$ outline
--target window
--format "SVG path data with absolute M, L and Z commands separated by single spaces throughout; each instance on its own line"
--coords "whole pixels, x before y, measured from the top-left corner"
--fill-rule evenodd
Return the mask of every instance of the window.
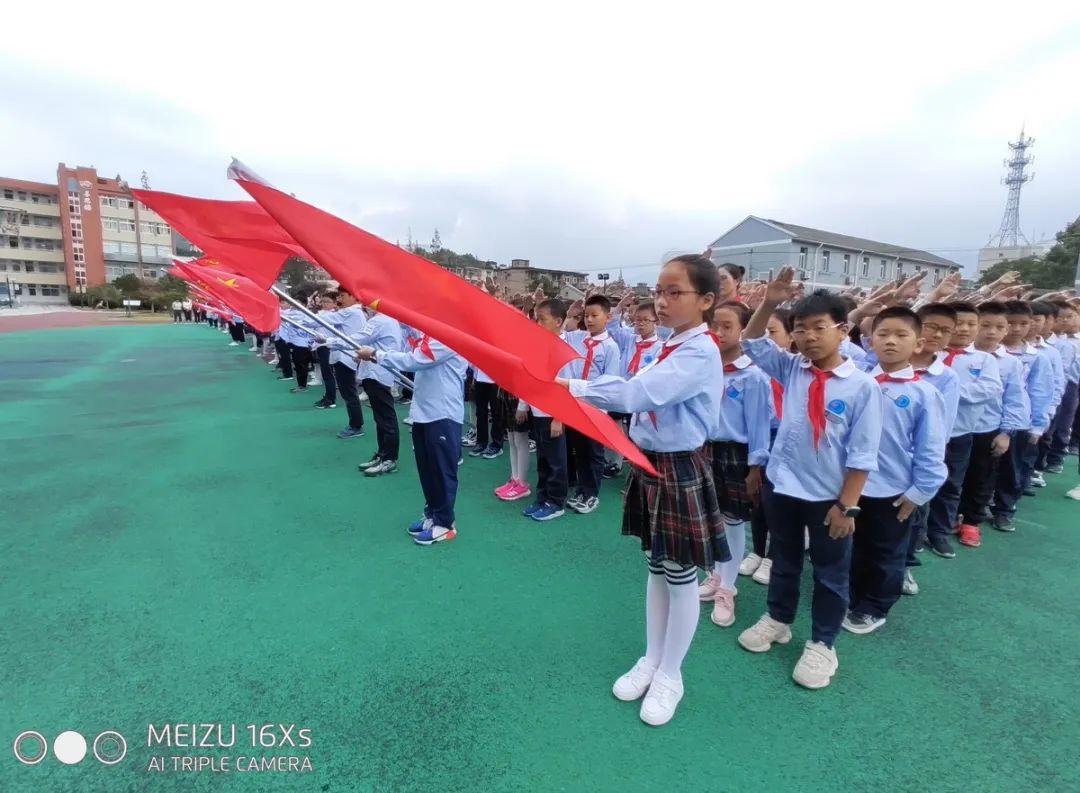
M 120 253 L 133 256 L 137 255 L 136 243 L 122 242 L 120 244 Z
M 896 266 L 896 277 L 898 280 L 904 278 L 903 266 L 902 262 L 898 260 Z
M 118 198 L 117 203 L 119 208 L 128 209 L 132 209 L 134 205 L 133 200 L 124 198 Z
M 805 270 L 807 261 L 808 251 L 808 247 L 800 247 L 799 258 L 799 270 Z
M 53 273 L 57 272 L 57 265 L 53 264 L 43 263 L 37 263 L 37 270 L 42 273 Z
M 847 276 L 850 272 L 850 261 L 851 257 L 850 254 L 844 254 L 843 259 L 843 274 Z
M 170 246 L 160 245 L 156 246 L 157 250 L 157 256 L 164 258 L 168 258 L 172 256 L 172 251 Z
M 111 231 L 115 232 L 119 231 L 119 221 L 115 218 L 110 218 L 102 217 L 102 224 L 104 231 Z
M 26 262 L 25 265 L 25 271 L 28 272 L 33 272 L 35 268 L 35 266 L 33 262 Z
M 10 199 L 8 200 L 14 199 L 14 194 L 13 190 L 9 189 L 4 189 L 3 195 L 5 199 Z
M 84 253 L 82 249 L 73 251 L 73 261 L 77 262 L 84 262 Z
M 37 284 L 27 284 L 28 294 L 31 296 L 37 296 Z
M 830 252 L 825 250 L 822 254 L 822 265 L 821 270 L 824 274 L 829 272 L 830 258 Z
M 862 275 L 865 277 L 869 277 L 870 261 L 869 257 L 864 256 L 862 262 Z
M 135 221 L 128 219 L 120 219 L 117 221 L 119 226 L 119 231 L 124 232 L 135 232 Z
M 47 296 L 58 297 L 60 294 L 60 290 L 58 286 L 52 285 L 41 285 L 41 290 L 42 296 Z
M 886 259 L 883 258 L 879 260 L 880 262 L 880 266 L 879 277 L 882 279 L 886 279 L 888 276 L 888 268 Z
M 108 254 L 115 254 L 120 252 L 120 243 L 116 241 L 106 240 L 102 242 L 103 249 L 103 253 Z
M 118 203 L 116 198 L 111 196 L 106 196 L 102 195 L 104 196 L 100 196 L 100 205 L 103 207 L 111 207 L 116 208 L 118 207 Z
M 934 284 L 936 285 L 940 283 L 942 279 L 942 275 L 941 268 L 934 268 Z
M 915 272 L 917 273 L 922 271 L 922 265 L 916 263 L 915 268 Z
M 18 263 L 13 263 L 11 268 L 13 272 L 20 272 L 21 270 L 21 265 Z
M 5 262 L 0 262 L 0 272 L 5 272 L 8 270 L 8 266 Z

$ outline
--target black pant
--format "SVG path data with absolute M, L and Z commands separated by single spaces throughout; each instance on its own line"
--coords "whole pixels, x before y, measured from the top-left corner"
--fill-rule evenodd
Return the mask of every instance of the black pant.
M 1022 494 L 1031 465 L 1037 452 L 1037 442 L 1032 442 L 1028 431 L 1019 431 L 1011 434 L 1010 448 L 1006 454 L 999 460 L 995 494 L 992 510 L 993 515 L 1009 519 L 1015 514 L 1017 505 Z
M 237 342 L 242 343 L 245 341 L 244 326 L 239 323 L 230 323 L 229 328 L 232 339 Z
M 376 427 L 378 447 L 377 452 L 381 460 L 398 460 L 400 442 L 398 422 L 391 389 L 372 378 L 365 378 L 361 382 L 364 391 L 368 397 L 368 404 L 373 414 Z
M 310 348 L 302 346 L 289 344 L 293 362 L 295 369 L 295 375 L 299 387 L 306 388 L 312 363 L 312 353 Z
M 184 315 L 185 321 L 190 322 L 192 321 L 192 309 L 184 309 Z
M 176 323 L 182 322 L 182 310 L 173 310 L 173 322 Z
M 576 475 L 576 490 L 586 498 L 598 496 L 604 463 L 604 447 L 587 436 L 570 428 L 566 428 L 567 445 L 571 452 L 570 458 Z
M 532 434 L 536 444 L 538 478 L 536 496 L 536 503 L 550 502 L 561 509 L 564 505 L 568 490 L 567 469 L 566 438 L 565 433 L 553 439 L 550 432 L 552 421 L 551 417 L 534 417 L 532 421 Z
M 946 538 L 954 532 L 958 515 L 958 508 L 962 488 L 971 456 L 972 434 L 964 434 L 951 439 L 946 447 L 945 458 L 947 469 L 947 477 L 930 504 L 927 526 L 928 537 L 941 537 Z
M 812 640 L 832 647 L 847 611 L 851 562 L 852 536 L 836 540 L 829 536 L 824 518 L 836 500 L 808 501 L 776 493 L 767 478 L 763 485 L 766 512 L 770 535 L 770 556 L 773 560 L 767 598 L 768 612 L 773 619 L 786 624 L 793 623 L 798 608 L 800 581 L 804 558 L 804 528 L 809 530 L 811 560 L 814 582 L 811 608 Z
M 278 360 L 278 366 L 285 377 L 293 378 L 293 368 L 291 352 L 289 348 L 289 344 L 277 337 L 274 342 L 276 352 Z
M 908 551 L 910 517 L 902 522 L 897 517 L 898 507 L 892 505 L 901 494 L 885 498 L 861 497 L 859 504 L 861 511 L 855 522 L 856 526 L 853 539 L 850 581 L 850 612 L 884 618 L 900 597 Z
M 330 348 L 325 346 L 319 346 L 315 352 L 324 386 L 324 401 L 328 403 L 335 403 L 336 399 L 336 387 L 333 367 L 330 363 Z
M 400 398 L 402 401 L 411 400 L 413 395 L 413 388 L 402 385 L 401 388 L 401 394 Z M 404 377 L 409 383 L 413 382 L 415 375 L 413 372 L 403 373 Z
M 1067 454 L 1072 435 L 1074 420 L 1077 414 L 1078 396 L 1078 383 L 1067 382 L 1062 401 L 1046 434 L 1048 443 L 1046 461 L 1047 465 L 1062 465 Z
M 991 442 L 1000 433 L 995 430 L 989 432 L 973 434 L 969 463 L 965 475 L 958 511 L 961 521 L 966 524 L 977 525 L 990 517 L 989 509 L 996 483 L 999 457 L 991 456 Z
M 473 389 L 473 394 L 476 411 L 476 432 L 477 448 L 485 448 L 489 446 L 502 447 L 504 440 L 505 431 L 503 427 L 502 414 L 498 404 L 498 386 L 493 383 L 475 381 Z
M 337 362 L 333 364 L 334 378 L 342 398 L 346 405 L 349 422 L 349 426 L 354 429 L 362 429 L 364 421 L 362 409 L 357 388 L 356 375 L 355 371 L 343 363 Z

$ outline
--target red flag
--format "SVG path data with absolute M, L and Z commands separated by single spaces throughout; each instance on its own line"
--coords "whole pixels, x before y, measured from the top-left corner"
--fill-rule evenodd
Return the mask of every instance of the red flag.
M 239 184 L 346 289 L 364 303 L 441 341 L 518 397 L 620 453 L 636 465 L 650 472 L 654 470 L 642 453 L 606 414 L 579 401 L 551 380 L 564 364 L 578 355 L 556 336 L 529 321 L 524 315 L 436 265 L 369 234 L 336 217 L 267 186 L 242 179 Z
M 192 282 L 243 317 L 258 333 L 270 333 L 280 326 L 280 309 L 278 300 L 265 290 L 244 276 L 207 266 L 200 263 L 177 263 L 174 268 L 189 277 Z
M 256 203 L 247 201 L 227 201 L 195 198 L 157 191 L 136 189 L 131 192 L 144 204 L 166 219 L 170 225 L 217 263 L 212 266 L 244 275 L 265 290 L 275 282 L 284 264 L 290 257 L 297 256 L 310 260 L 310 255 L 300 246 Z

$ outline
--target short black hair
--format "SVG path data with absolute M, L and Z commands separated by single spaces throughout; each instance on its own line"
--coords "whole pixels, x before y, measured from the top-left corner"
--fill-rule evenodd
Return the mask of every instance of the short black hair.
M 974 303 L 960 301 L 952 303 L 951 306 L 956 314 L 963 313 L 978 313 L 978 308 Z
M 1032 316 L 1032 309 L 1030 305 L 1024 301 L 1018 300 L 1011 300 L 1004 303 L 1007 315 L 1013 316 L 1020 315 L 1030 317 Z
M 639 303 L 634 307 L 633 312 L 635 315 L 638 311 L 645 310 L 650 311 L 655 319 L 657 315 L 654 302 L 650 300 Z
M 685 268 L 690 283 L 700 295 L 712 294 L 715 301 L 719 294 L 719 282 L 718 267 L 706 256 L 699 254 L 684 254 L 670 259 L 668 263 L 679 263 Z M 703 321 L 707 321 L 712 309 L 712 305 L 703 312 Z
M 567 315 L 567 304 L 562 300 L 554 298 L 541 301 L 536 307 L 536 312 L 545 309 L 555 318 L 565 322 Z
M 921 333 L 922 327 L 922 321 L 918 314 L 907 307 L 903 306 L 891 306 L 882 310 L 873 318 L 872 325 L 872 331 L 876 329 L 882 322 L 888 319 L 898 319 L 906 322 L 911 325 L 917 334 Z
M 931 303 L 921 306 L 916 312 L 921 321 L 925 321 L 929 316 L 940 316 L 948 318 L 955 323 L 957 316 L 956 310 L 953 305 L 942 303 Z
M 601 306 L 605 312 L 611 312 L 611 301 L 607 296 L 600 294 L 595 294 L 588 297 L 584 302 L 585 307 L 594 306 Z
M 1058 314 L 1059 313 L 1064 310 L 1076 311 L 1076 308 L 1065 300 L 1056 299 L 1049 301 L 1045 301 L 1050 305 L 1057 309 Z
M 741 327 L 745 328 L 749 323 L 752 316 L 752 312 L 745 304 L 735 301 L 727 301 L 714 307 L 713 311 L 714 317 L 716 312 L 721 309 L 726 309 L 732 311 L 739 319 Z
M 848 312 L 847 304 L 840 296 L 824 289 L 820 289 L 799 300 L 792 306 L 791 311 L 793 323 L 812 316 L 827 315 L 834 321 L 838 323 L 846 323 Z
M 743 266 L 730 262 L 726 262 L 719 265 L 720 268 L 726 270 L 736 282 L 741 282 L 745 275 L 746 270 Z
M 1033 316 L 1040 316 L 1057 317 L 1057 310 L 1052 305 L 1045 301 L 1035 301 L 1030 304 L 1030 306 Z
M 791 310 L 787 308 L 775 308 L 771 315 L 777 318 L 781 323 L 789 334 L 794 330 L 794 322 Z
M 858 302 L 854 298 L 849 295 L 845 295 L 841 294 L 843 295 L 839 295 L 840 299 L 844 301 L 848 308 L 848 313 L 854 311 L 858 306 Z
M 1007 306 L 1002 302 L 998 301 L 987 301 L 980 304 L 977 308 L 979 315 L 997 315 L 1004 316 L 1008 314 Z

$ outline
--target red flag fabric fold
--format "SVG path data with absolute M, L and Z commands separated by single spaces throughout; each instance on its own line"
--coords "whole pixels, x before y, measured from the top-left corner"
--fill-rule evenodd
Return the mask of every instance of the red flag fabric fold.
M 263 288 L 243 276 L 202 264 L 198 262 L 176 263 L 173 268 L 178 276 L 188 280 L 240 315 L 259 333 L 271 333 L 280 326 L 280 309 L 278 300 Z

